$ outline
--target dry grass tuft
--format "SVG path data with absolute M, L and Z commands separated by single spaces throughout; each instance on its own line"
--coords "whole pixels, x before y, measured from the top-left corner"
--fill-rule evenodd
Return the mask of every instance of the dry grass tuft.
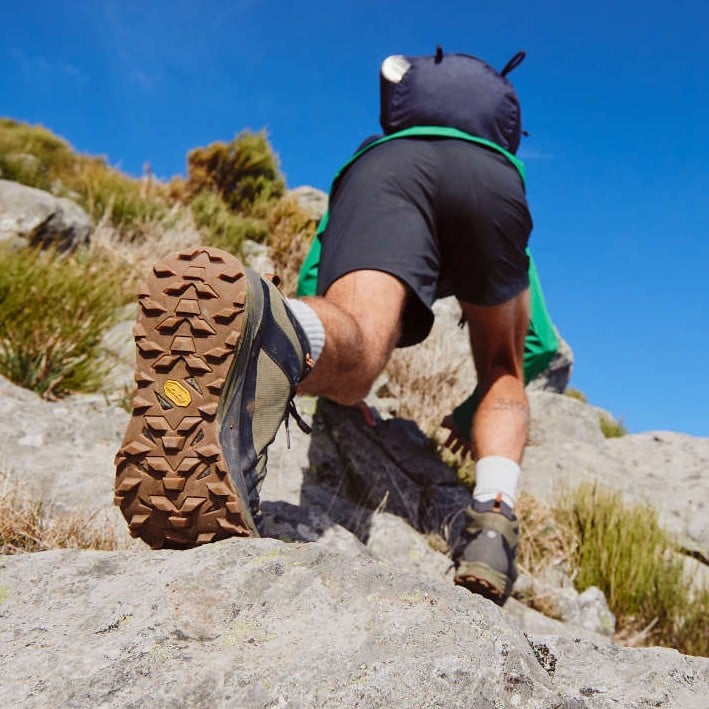
M 115 550 L 121 547 L 114 527 L 108 519 L 96 513 L 90 515 L 77 513 L 67 514 L 56 514 L 51 506 L 41 501 L 31 500 L 20 493 L 17 482 L 13 481 L 5 474 L 0 473 L 0 554 L 13 554 L 42 551 L 60 548 L 72 548 L 102 550 Z
M 91 248 L 93 253 L 104 254 L 113 259 L 117 263 L 123 263 L 127 265 L 130 278 L 139 279 L 144 277 L 154 262 L 176 251 L 196 246 L 204 241 L 202 235 L 195 225 L 190 208 L 175 204 L 167 216 L 151 224 L 148 238 L 139 240 L 127 241 L 121 231 L 104 219 L 95 229 L 91 238 Z M 135 291 L 135 282 L 129 282 L 128 287 Z
M 542 575 L 551 566 L 570 558 L 573 541 L 571 533 L 555 519 L 552 508 L 541 500 L 524 492 L 519 495 L 515 508 L 515 512 L 520 522 L 520 536 L 517 557 L 517 564 L 520 571 L 534 578 Z M 549 597 L 535 591 L 533 586 L 530 593 L 519 599 L 525 604 L 549 617 L 557 617 L 557 609 L 555 603 Z
M 584 484 L 573 490 L 564 492 L 554 510 L 555 519 L 571 536 L 569 563 L 576 570 L 575 585 L 581 591 L 595 585 L 605 593 L 611 611 L 616 615 L 620 639 L 637 644 L 657 644 L 673 647 L 686 654 L 709 655 L 709 588 L 695 589 L 687 583 L 683 563 L 675 554 L 675 545 L 659 524 L 656 511 L 649 505 L 625 506 L 619 492 L 610 491 L 595 484 Z
M 569 557 L 573 542 L 572 536 L 569 530 L 557 522 L 551 507 L 541 500 L 524 492 L 519 495 L 515 509 L 515 513 L 520 521 L 520 539 L 517 560 L 518 565 L 524 572 L 533 576 L 539 573 L 553 561 Z
M 608 414 L 602 413 L 599 417 L 599 425 L 605 438 L 617 438 L 625 436 L 628 432 L 622 421 L 618 421 Z
M 296 198 L 292 196 L 286 196 L 277 202 L 270 212 L 267 221 L 269 234 L 266 242 L 270 248 L 276 271 L 282 281 L 283 292 L 288 296 L 295 295 L 300 268 L 310 248 L 317 226 L 316 222 L 299 204 Z
M 414 419 L 426 435 L 433 436 L 438 429 L 443 417 L 451 412 L 461 398 L 461 393 L 465 393 L 465 383 L 461 381 L 460 368 L 452 363 L 444 369 L 432 370 L 432 362 L 447 361 L 432 352 L 433 343 L 426 342 L 409 348 L 395 350 L 386 368 L 386 384 L 376 392 L 379 397 L 393 397 L 399 402 L 395 415 L 402 418 Z
M 284 193 L 285 182 L 279 168 L 279 161 L 269 142 L 265 131 L 254 132 L 244 129 L 228 143 L 218 141 L 204 147 L 195 148 L 188 153 L 188 173 L 187 190 L 193 196 L 205 191 L 218 194 L 232 213 L 263 220 L 271 208 Z
M 588 403 L 588 399 L 584 393 L 578 389 L 570 387 L 566 387 L 568 388 L 563 392 L 564 395 L 574 399 L 583 403 Z
M 264 219 L 241 215 L 233 212 L 221 196 L 217 193 L 205 190 L 196 195 L 191 203 L 192 214 L 196 225 L 203 231 L 205 244 L 219 248 L 238 256 L 241 252 L 243 242 L 248 239 L 258 242 L 262 242 L 266 240 L 268 233 L 268 228 Z

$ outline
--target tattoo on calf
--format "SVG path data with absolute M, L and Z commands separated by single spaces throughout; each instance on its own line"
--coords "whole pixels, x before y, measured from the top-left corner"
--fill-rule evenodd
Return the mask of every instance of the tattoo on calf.
M 525 420 L 529 420 L 529 407 L 525 402 L 502 398 L 498 398 L 493 407 L 493 411 L 502 411 L 511 412 L 523 416 Z

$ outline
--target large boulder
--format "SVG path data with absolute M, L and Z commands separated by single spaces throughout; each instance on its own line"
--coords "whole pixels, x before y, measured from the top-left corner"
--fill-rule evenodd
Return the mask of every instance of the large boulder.
M 90 218 L 81 207 L 69 199 L 56 197 L 47 192 L 8 180 L 0 180 L 0 242 L 7 241 L 14 244 L 56 248 L 60 251 L 69 251 L 82 244 L 88 243 L 93 226 Z
M 470 499 L 412 422 L 383 421 L 373 430 L 359 412 L 321 401 L 311 438 L 294 428 L 288 438 L 282 429 L 269 452 L 269 473 L 262 491 L 265 534 L 275 539 L 231 540 L 186 552 L 152 552 L 138 543 L 133 551 L 101 552 L 57 551 L 0 559 L 0 655 L 6 680 L 0 683 L 0 702 L 8 706 L 135 704 L 217 706 L 403 705 L 573 707 L 642 706 L 701 706 L 709 687 L 709 660 L 685 657 L 672 650 L 621 648 L 608 643 L 595 600 L 568 590 L 568 624 L 552 620 L 512 600 L 503 609 L 452 585 L 450 563 L 439 533 L 451 529 L 451 515 Z M 47 402 L 0 379 L 0 458 L 12 468 L 24 489 L 53 500 L 63 511 L 109 509 L 113 484 L 113 458 L 128 416 L 95 396 L 76 396 L 62 402 Z M 558 461 L 569 455 L 566 442 L 597 448 L 601 463 L 607 453 L 594 409 L 567 397 L 536 392 L 536 448 L 559 445 Z M 297 404 L 305 418 L 313 419 L 314 401 L 303 397 Z
M 118 552 L 55 551 L 4 558 L 0 567 L 0 658 L 3 667 L 0 700 L 3 706 L 169 706 L 212 707 L 321 706 L 580 707 L 703 706 L 709 687 L 709 660 L 660 649 L 635 650 L 549 636 L 525 636 L 506 613 L 486 600 L 444 582 L 430 579 L 375 559 L 363 550 L 334 551 L 316 543 L 233 539 L 184 552 L 139 550 Z

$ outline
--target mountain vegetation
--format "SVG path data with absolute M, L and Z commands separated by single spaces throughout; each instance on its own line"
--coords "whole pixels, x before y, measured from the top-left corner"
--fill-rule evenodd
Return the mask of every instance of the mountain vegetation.
M 135 179 L 110 166 L 105 158 L 78 154 L 66 141 L 42 127 L 0 118 L 0 177 L 73 199 L 112 234 L 110 243 L 99 240 L 70 254 L 0 247 L 0 375 L 51 400 L 76 392 L 101 391 L 107 366 L 102 354 L 102 340 L 134 295 L 142 266 L 127 257 L 133 248 L 152 256 L 170 226 L 197 230 L 202 241 L 240 255 L 246 239 L 267 245 L 287 294 L 294 292 L 298 270 L 315 232 L 315 220 L 288 194 L 278 160 L 264 132 L 241 131 L 229 142 L 216 142 L 187 153 L 187 177 L 161 181 L 147 171 Z M 709 655 L 709 591 L 689 585 L 672 541 L 660 527 L 652 507 L 627 507 L 618 495 L 596 487 L 579 487 L 540 512 L 537 501 L 525 499 L 518 508 L 523 524 L 520 564 L 534 571 L 555 555 L 563 556 L 579 590 L 597 585 L 605 594 L 625 639 L 670 645 L 688 653 Z M 85 519 L 54 520 L 45 505 L 19 498 L 16 489 L 0 495 L 0 553 L 6 554 L 68 546 L 113 550 L 117 543 L 110 531 Z M 390 372 L 390 387 L 411 393 L 409 415 L 422 419 L 450 375 L 442 372 L 436 386 L 406 359 L 397 358 Z M 601 422 L 606 438 L 624 435 L 623 426 L 609 420 Z M 473 470 L 459 461 L 466 484 L 472 483 Z

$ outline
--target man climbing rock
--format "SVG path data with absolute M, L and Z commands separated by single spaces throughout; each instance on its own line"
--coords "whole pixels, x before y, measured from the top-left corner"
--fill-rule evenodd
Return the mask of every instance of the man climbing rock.
M 503 603 L 514 584 L 518 525 L 513 510 L 530 415 L 524 388 L 524 346 L 530 311 L 528 239 L 533 225 L 526 202 L 523 164 L 514 156 L 521 137 L 520 103 L 506 76 L 525 56 L 518 53 L 501 72 L 468 55 L 441 52 L 429 57 L 388 57 L 381 67 L 381 121 L 385 136 L 366 143 L 335 177 L 328 210 L 305 270 L 300 290 L 312 296 L 285 300 L 273 283 L 241 265 L 233 255 L 209 247 L 187 250 L 156 264 L 140 295 L 140 311 L 135 328 L 138 390 L 125 440 L 117 455 L 116 498 L 132 532 L 154 547 L 184 548 L 234 535 L 253 536 L 260 532 L 259 490 L 266 471 L 267 450 L 284 418 L 296 413 L 291 400 L 296 393 L 324 396 L 348 406 L 362 400 L 396 348 L 422 342 L 433 322 L 431 307 L 437 296 L 456 295 L 468 326 L 478 381 L 469 438 L 476 457 L 476 484 L 463 539 L 455 555 L 456 583 Z

